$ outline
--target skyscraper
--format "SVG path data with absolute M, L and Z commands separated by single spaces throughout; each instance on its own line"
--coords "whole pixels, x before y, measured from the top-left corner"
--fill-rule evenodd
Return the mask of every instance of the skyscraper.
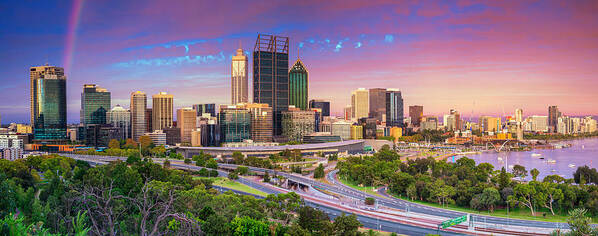
M 83 91 L 81 94 L 81 99 L 80 122 L 86 126 L 92 124 L 106 124 L 106 112 L 110 110 L 111 104 L 111 94 L 104 88 L 99 87 L 94 84 L 85 84 L 83 87 Z
M 517 141 L 518 140 L 523 140 L 523 129 L 522 125 L 523 121 L 523 110 L 521 109 L 516 109 L 515 112 L 516 130 Z
M 411 119 L 411 124 L 414 126 L 420 126 L 420 123 L 423 116 L 423 106 L 415 105 L 413 106 L 409 106 L 409 115 Z
M 140 91 L 136 91 L 131 94 L 130 106 L 131 118 L 131 136 L 134 140 L 138 140 L 140 136 L 146 133 L 146 123 L 147 121 L 146 116 L 147 102 L 147 98 L 146 94 Z
M 371 88 L 373 89 L 369 89 L 369 117 L 375 118 L 376 120 L 381 121 L 383 120 L 383 117 L 386 113 L 386 89 L 384 88 Z
M 404 114 L 403 101 L 401 91 L 394 89 L 388 89 L 386 92 L 386 125 L 390 127 L 404 127 Z
M 322 111 L 322 116 L 326 117 L 329 116 L 330 116 L 330 103 L 329 101 L 321 100 L 310 100 L 309 103 L 309 108 L 320 108 Z
M 303 110 L 307 110 L 308 106 L 308 71 L 305 66 L 299 58 L 295 63 L 289 71 L 289 105 L 293 105 L 297 108 Z
M 557 106 L 549 106 L 548 111 L 548 124 L 551 129 L 550 131 L 552 132 L 556 132 L 557 131 L 558 119 L 561 115 L 561 114 Z
M 191 136 L 192 132 L 196 127 L 196 111 L 191 108 L 182 108 L 177 110 L 177 128 L 180 128 L 180 142 L 182 143 L 186 143 L 191 144 Z
M 66 113 L 67 109 L 66 98 L 66 78 L 63 67 L 46 66 L 30 67 L 31 91 L 31 118 L 33 126 L 34 140 L 62 140 L 66 139 L 66 125 L 67 117 Z
M 155 132 L 155 130 L 161 130 L 164 128 L 173 126 L 173 95 L 169 94 L 165 92 L 161 92 L 152 96 L 152 102 L 153 100 L 152 109 L 152 128 Z
M 113 127 L 117 127 L 121 129 L 121 135 L 120 139 L 126 139 L 131 137 L 131 112 L 119 105 L 116 105 L 115 107 L 110 110 L 107 114 L 107 123 L 112 125 Z
M 239 48 L 236 52 L 236 55 L 232 57 L 231 72 L 231 104 L 244 103 L 248 103 L 248 60 L 244 53 L 243 49 Z
M 253 58 L 253 98 L 253 102 L 258 103 L 264 103 L 270 105 L 273 109 L 273 135 L 282 135 L 281 118 L 281 112 L 288 110 L 289 102 L 288 58 L 289 44 L 289 38 L 285 37 L 259 34 L 254 47 Z
M 153 121 L 152 123 L 153 115 L 152 108 L 146 108 L 145 111 L 145 132 L 150 133 L 154 131 L 153 128 Z
M 352 93 L 351 102 L 351 112 L 352 120 L 356 121 L 357 120 L 361 118 L 365 118 L 369 117 L 369 95 L 368 91 L 364 88 L 360 88 L 356 90 L 355 89 Z

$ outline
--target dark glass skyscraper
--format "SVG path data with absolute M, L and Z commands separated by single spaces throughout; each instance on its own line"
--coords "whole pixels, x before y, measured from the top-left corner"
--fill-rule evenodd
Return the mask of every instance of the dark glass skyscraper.
M 289 71 L 289 105 L 293 105 L 298 108 L 302 110 L 307 110 L 308 106 L 308 72 L 305 66 L 299 58 L 295 63 Z
M 34 139 L 40 141 L 53 141 L 66 139 L 66 123 L 67 117 L 66 113 L 67 109 L 66 100 L 66 78 L 64 75 L 64 68 L 43 66 L 41 67 L 34 67 L 30 68 L 31 80 L 31 107 L 33 119 L 33 127 Z
M 277 136 L 282 134 L 281 118 L 281 111 L 288 111 L 289 101 L 288 56 L 289 46 L 289 41 L 288 37 L 275 36 L 259 34 L 254 47 L 253 58 L 253 103 L 265 103 L 269 105 L 273 108 L 273 135 Z
M 96 84 L 85 84 L 83 87 L 83 91 L 81 94 L 81 101 L 80 122 L 85 125 L 98 124 L 106 124 L 106 112 L 110 110 L 111 106 L 111 94 L 105 89 L 95 85 Z
M 192 106 L 193 108 L 196 112 L 196 116 L 200 117 L 205 113 L 209 113 L 212 117 L 216 117 L 216 105 L 212 103 L 213 104 L 196 104 Z
M 322 111 L 322 116 L 330 116 L 330 103 L 329 101 L 319 100 L 310 100 L 309 103 L 309 108 L 320 108 Z
M 401 92 L 395 89 L 388 89 L 386 92 L 386 125 L 390 127 L 404 127 L 404 118 L 403 101 L 402 97 Z

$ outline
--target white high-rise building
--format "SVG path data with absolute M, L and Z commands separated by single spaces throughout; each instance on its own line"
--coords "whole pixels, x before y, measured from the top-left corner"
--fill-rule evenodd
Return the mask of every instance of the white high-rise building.
M 131 138 L 131 112 L 128 110 L 119 105 L 116 105 L 116 106 L 106 113 L 107 124 L 111 124 L 113 127 L 117 127 L 121 129 L 121 133 L 122 135 L 121 139 L 124 139 Z
M 529 126 L 528 124 L 529 129 L 526 129 L 526 131 L 539 132 L 548 132 L 548 116 L 540 116 L 535 115 L 528 117 Z
M 248 60 L 244 53 L 243 49 L 239 48 L 236 52 L 236 55 L 232 57 L 231 72 L 231 104 L 248 103 Z

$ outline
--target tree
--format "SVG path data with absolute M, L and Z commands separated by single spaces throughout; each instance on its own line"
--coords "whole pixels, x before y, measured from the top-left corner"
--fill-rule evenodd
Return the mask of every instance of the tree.
M 526 175 L 527 177 L 527 171 L 524 166 L 519 165 L 515 165 L 514 164 L 512 173 L 517 177 L 521 178 L 525 178 Z
M 232 235 L 237 236 L 253 235 L 256 236 L 266 236 L 270 234 L 269 228 L 267 224 L 261 221 L 255 220 L 247 216 L 241 217 L 236 217 L 231 221 L 230 226 Z
M 529 208 L 531 212 L 532 216 L 535 216 L 534 205 L 534 201 L 537 193 L 535 187 L 530 184 L 517 184 L 514 189 L 514 193 L 513 195 L 509 197 L 509 201 L 515 203 L 513 202 L 518 202 Z
M 208 160 L 206 164 L 206 168 L 215 169 L 219 168 L 218 167 L 218 165 L 216 161 L 212 159 Z
M 551 211 L 552 215 L 555 215 L 554 210 L 554 203 L 559 202 L 564 198 L 564 196 L 561 189 L 557 189 L 557 183 L 543 182 L 539 184 L 540 189 L 541 189 L 540 193 L 543 194 L 541 198 L 543 206 L 547 208 Z
M 335 218 L 334 221 L 333 226 L 335 233 L 335 235 L 345 235 L 349 236 L 354 235 L 359 235 L 359 231 L 358 230 L 362 225 L 357 219 L 356 215 L 352 214 L 350 215 L 346 215 L 343 213 L 342 215 Z
M 411 184 L 407 187 L 406 191 L 407 197 L 408 197 L 413 201 L 418 198 L 417 192 L 417 188 L 416 188 L 415 184 Z
M 150 137 L 145 135 L 144 135 L 139 137 L 139 142 L 141 146 L 141 148 L 145 150 L 146 149 L 153 143 Z
M 249 172 L 249 168 L 245 166 L 240 166 L 236 168 L 235 172 L 236 172 L 240 175 L 247 175 Z
M 108 147 L 111 149 L 120 149 L 120 143 L 119 141 L 115 139 L 111 139 L 109 142 Z
M 597 230 L 590 225 L 591 219 L 586 216 L 587 210 L 582 208 L 577 208 L 569 211 L 569 216 L 567 220 L 572 235 L 589 235 L 593 233 L 595 234 L 598 233 Z
M 187 158 L 185 158 L 184 161 L 185 164 L 191 164 L 191 159 Z
M 268 172 L 266 171 L 263 177 L 263 182 L 269 183 L 270 181 L 270 177 Z
M 371 197 L 366 197 L 364 202 L 365 202 L 366 205 L 374 205 L 375 203 L 375 199 Z
M 310 234 L 315 235 L 319 235 L 328 232 L 332 232 L 332 226 L 327 215 L 323 212 L 317 209 L 305 206 L 300 208 L 298 212 L 299 216 L 297 222 L 301 227 L 307 230 Z
M 446 185 L 444 181 L 440 179 L 437 179 L 432 185 L 430 190 L 431 194 L 430 197 L 432 198 L 436 198 L 438 203 L 444 206 L 452 196 L 454 196 L 456 192 L 455 191 L 454 187 L 450 186 L 451 185 Z
M 314 170 L 314 178 L 323 178 L 325 174 L 324 169 L 324 168 L 323 164 L 320 163 L 318 167 Z
M 128 138 L 123 146 L 123 148 L 128 149 L 136 149 L 138 148 L 138 144 L 134 140 L 129 138 L 129 140 Z
M 163 164 L 164 168 L 170 168 L 171 164 L 169 160 L 167 159 L 165 160 L 164 160 Z
M 504 166 L 503 168 L 502 166 L 499 176 L 498 184 L 499 182 L 499 187 L 501 190 L 509 186 L 510 186 L 511 180 L 511 179 Z
M 595 168 L 591 168 L 586 165 L 579 167 L 576 170 L 573 175 L 574 177 L 575 183 L 582 184 L 593 183 L 598 184 L 598 173 L 596 169 Z
M 493 212 L 494 208 L 499 202 L 501 198 L 500 194 L 499 194 L 498 190 L 492 187 L 484 188 L 483 192 L 475 196 L 471 201 L 472 208 L 478 209 L 482 208 L 487 209 Z
M 232 155 L 233 161 L 234 163 L 238 165 L 242 165 L 244 162 L 244 156 L 241 152 L 237 151 L 235 151 L 235 153 L 234 151 Z
M 538 169 L 534 168 L 530 171 L 530 173 L 532 176 L 533 181 L 536 181 L 537 179 L 537 177 L 539 174 L 540 173 Z
M 232 180 L 236 180 L 239 179 L 239 175 L 238 177 L 237 173 L 233 172 L 229 172 L 228 175 L 228 179 Z

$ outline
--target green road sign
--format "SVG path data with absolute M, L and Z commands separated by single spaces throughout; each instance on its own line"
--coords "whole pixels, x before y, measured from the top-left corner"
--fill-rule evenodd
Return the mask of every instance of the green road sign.
M 467 221 L 467 215 L 463 215 L 463 216 L 456 218 L 445 221 L 440 224 L 439 227 L 444 228 L 442 229 L 447 228 Z

